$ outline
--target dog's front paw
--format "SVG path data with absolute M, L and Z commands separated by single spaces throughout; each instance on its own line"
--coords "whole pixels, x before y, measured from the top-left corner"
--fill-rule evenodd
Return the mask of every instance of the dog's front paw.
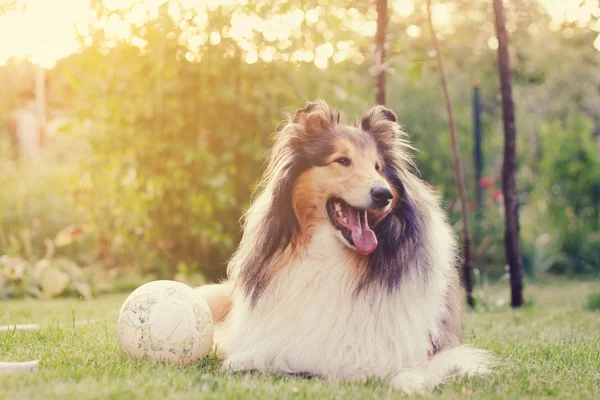
M 431 390 L 431 383 L 427 375 L 422 370 L 416 369 L 411 369 L 399 373 L 390 383 L 393 388 L 409 395 L 423 395 Z

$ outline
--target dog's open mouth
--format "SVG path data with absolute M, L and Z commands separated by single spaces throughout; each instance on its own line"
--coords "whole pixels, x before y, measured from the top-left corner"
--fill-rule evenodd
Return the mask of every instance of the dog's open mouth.
M 355 247 L 360 254 L 367 255 L 371 254 L 376 248 L 378 243 L 375 233 L 370 229 L 367 216 L 367 210 L 363 209 L 359 209 L 352 207 L 342 200 L 338 198 L 333 198 L 327 201 L 327 211 L 333 226 L 340 231 L 349 244 Z

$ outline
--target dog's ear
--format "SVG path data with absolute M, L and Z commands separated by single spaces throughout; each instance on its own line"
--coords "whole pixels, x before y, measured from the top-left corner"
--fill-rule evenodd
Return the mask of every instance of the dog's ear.
M 397 121 L 397 117 L 395 113 L 391 110 L 381 105 L 378 105 L 366 111 L 361 118 L 360 122 L 360 126 L 364 131 L 369 132 L 377 131 L 381 129 L 383 125 L 395 124 Z
M 328 131 L 335 125 L 340 123 L 341 116 L 340 111 L 330 106 L 323 100 L 319 99 L 308 103 L 304 108 L 297 110 L 291 118 L 291 122 L 301 125 L 307 133 L 316 133 Z
M 357 124 L 361 129 L 374 138 L 380 148 L 380 152 L 389 153 L 389 150 L 394 148 L 399 149 L 403 148 L 408 149 L 412 149 L 406 139 L 406 134 L 397 122 L 396 114 L 392 110 L 380 105 L 378 105 L 366 111 Z

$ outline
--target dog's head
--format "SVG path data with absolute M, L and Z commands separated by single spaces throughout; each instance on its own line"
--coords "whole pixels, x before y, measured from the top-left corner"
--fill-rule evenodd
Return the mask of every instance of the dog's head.
M 303 237 L 310 236 L 310 229 L 325 223 L 331 224 L 342 243 L 362 255 L 369 255 L 376 249 L 378 242 L 373 227 L 395 207 L 401 194 L 390 179 L 396 166 L 385 153 L 386 146 L 393 145 L 394 137 L 402 135 L 393 112 L 383 107 L 376 107 L 365 114 L 358 124 L 351 126 L 340 124 L 340 114 L 323 102 L 314 102 L 295 113 L 283 134 L 286 138 L 287 152 L 293 160 L 291 168 L 298 168 L 297 177 L 292 184 L 292 202 L 294 213 Z
M 315 101 L 294 113 L 279 133 L 263 178 L 264 191 L 261 195 L 261 205 L 258 200 L 250 211 L 245 231 L 246 249 L 239 249 L 233 264 L 253 282 L 249 290 L 253 296 L 261 291 L 259 282 L 268 282 L 273 272 L 269 267 L 275 257 L 308 242 L 314 229 L 326 225 L 339 240 L 359 257 L 365 257 L 372 266 L 366 274 L 374 279 L 381 276 L 392 260 L 391 252 L 397 253 L 402 246 L 402 241 L 417 232 L 419 222 L 410 193 L 411 183 L 416 179 L 409 171 L 411 163 L 408 153 L 411 148 L 392 111 L 382 106 L 371 107 L 354 125 L 342 125 L 340 112 L 321 101 Z M 395 270 L 390 270 L 391 279 L 397 279 Z

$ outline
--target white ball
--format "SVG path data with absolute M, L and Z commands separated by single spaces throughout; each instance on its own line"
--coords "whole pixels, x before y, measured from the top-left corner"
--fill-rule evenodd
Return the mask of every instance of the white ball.
M 211 312 L 206 302 L 191 287 L 179 282 L 162 280 L 146 283 L 138 288 L 128 296 L 121 307 L 116 325 L 118 343 L 123 351 L 132 357 L 148 359 L 152 361 L 183 365 L 190 365 L 198 362 L 208 354 L 213 344 L 213 320 Z

